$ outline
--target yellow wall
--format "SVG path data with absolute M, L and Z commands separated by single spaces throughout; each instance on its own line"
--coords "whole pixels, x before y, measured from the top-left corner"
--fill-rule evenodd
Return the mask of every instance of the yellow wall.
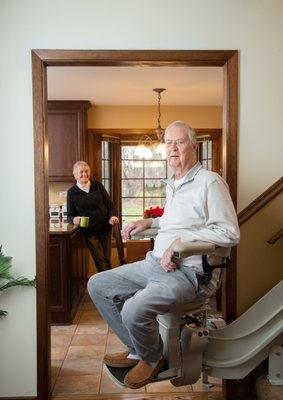
M 88 112 L 88 120 L 89 128 L 154 128 L 157 124 L 157 110 L 156 106 L 92 106 Z M 161 123 L 162 127 L 166 127 L 167 125 L 175 120 L 180 119 L 187 122 L 195 128 L 222 128 L 222 106 L 161 106 Z
M 241 227 L 241 240 L 238 246 L 238 260 L 237 283 L 238 287 L 237 296 L 237 310 L 239 315 L 243 312 L 261 297 L 281 280 L 283 279 L 283 241 L 282 239 L 275 244 L 271 245 L 266 241 L 282 228 L 283 202 L 283 193 L 281 193 L 257 213 L 244 223 Z

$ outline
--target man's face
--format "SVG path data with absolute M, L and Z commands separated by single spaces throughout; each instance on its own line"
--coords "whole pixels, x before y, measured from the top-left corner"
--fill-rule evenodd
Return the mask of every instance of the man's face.
M 75 179 L 76 179 L 79 184 L 83 185 L 87 184 L 89 179 L 90 173 L 90 171 L 88 167 L 83 166 L 79 166 L 76 170 L 74 174 Z
M 192 145 L 186 132 L 184 128 L 176 126 L 166 132 L 165 140 L 166 154 L 167 160 L 170 166 L 173 170 L 173 172 L 181 168 L 182 170 L 191 167 L 196 161 L 196 145 Z

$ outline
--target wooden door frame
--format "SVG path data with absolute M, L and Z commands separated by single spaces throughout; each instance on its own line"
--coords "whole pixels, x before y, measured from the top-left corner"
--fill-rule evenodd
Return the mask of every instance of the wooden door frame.
M 223 175 L 229 184 L 231 196 L 235 206 L 237 202 L 237 135 L 238 113 L 238 50 L 115 50 L 47 50 L 32 50 L 33 109 L 34 133 L 35 200 L 36 236 L 36 265 L 37 287 L 37 398 L 41 400 L 49 399 L 50 377 L 50 320 L 48 308 L 48 291 L 49 275 L 48 254 L 49 232 L 48 209 L 49 204 L 48 195 L 48 143 L 47 120 L 47 66 L 153 66 L 157 67 L 168 66 L 176 67 L 181 66 L 216 66 L 223 67 L 224 75 L 223 131 Z M 229 323 L 236 318 L 236 255 L 234 252 L 232 268 L 228 268 L 226 282 L 226 306 L 226 318 Z M 228 381 L 226 385 L 226 398 L 230 400 L 231 386 Z

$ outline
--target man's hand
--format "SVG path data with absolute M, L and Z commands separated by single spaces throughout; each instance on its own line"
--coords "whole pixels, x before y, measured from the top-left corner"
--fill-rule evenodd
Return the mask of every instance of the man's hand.
M 80 217 L 78 216 L 76 217 L 74 217 L 73 220 L 73 224 L 75 225 L 79 225 L 80 223 Z
M 119 223 L 119 221 L 118 217 L 114 216 L 113 216 L 109 219 L 109 223 L 112 225 L 115 225 Z
M 180 241 L 180 237 L 173 242 L 171 244 L 167 250 L 164 253 L 161 259 L 161 261 L 160 263 L 162 268 L 167 272 L 175 271 L 178 267 L 178 263 L 177 263 L 172 260 L 173 254 L 172 245 Z
M 130 238 L 130 235 L 133 235 L 139 232 L 141 232 L 148 228 L 150 228 L 152 224 L 152 219 L 150 218 L 146 219 L 144 219 L 136 221 L 131 222 L 125 225 L 124 229 L 123 227 L 122 236 L 124 240 L 126 240 Z

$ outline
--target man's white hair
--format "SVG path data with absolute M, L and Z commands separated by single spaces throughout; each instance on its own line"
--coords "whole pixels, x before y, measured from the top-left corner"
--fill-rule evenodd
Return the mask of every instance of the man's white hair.
M 73 174 L 75 174 L 75 172 L 76 172 L 78 168 L 83 167 L 89 168 L 88 169 L 90 172 L 90 168 L 88 164 L 84 161 L 77 161 L 73 166 Z
M 188 136 L 190 141 L 193 145 L 197 144 L 196 134 L 194 129 L 188 124 L 185 122 L 181 120 L 178 120 L 173 122 L 169 125 L 167 127 L 165 130 L 164 137 L 169 130 L 174 127 L 180 127 L 184 128 Z

